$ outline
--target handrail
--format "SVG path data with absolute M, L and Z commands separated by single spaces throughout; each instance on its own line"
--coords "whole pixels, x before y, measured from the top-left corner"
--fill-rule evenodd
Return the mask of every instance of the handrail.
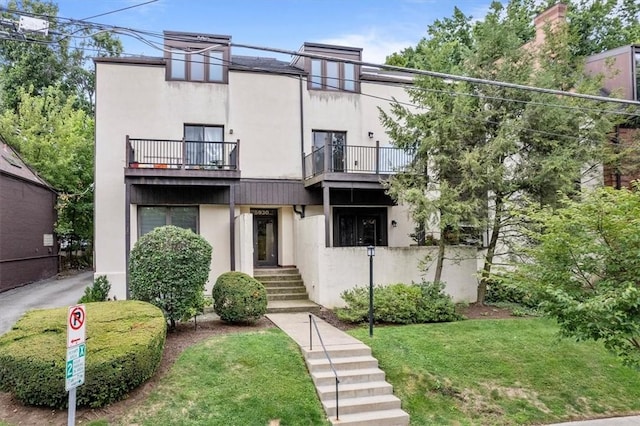
M 312 323 L 315 329 L 324 352 L 329 362 L 330 367 L 333 372 L 335 377 L 336 397 L 336 420 L 339 420 L 339 398 L 338 394 L 339 390 L 339 385 L 340 381 L 336 370 L 333 364 L 330 356 L 325 346 L 321 336 L 316 322 L 314 318 L 313 319 L 313 314 L 309 313 L 310 325 L 309 324 L 310 333 L 309 331 L 310 339 L 310 350 L 313 350 L 313 334 Z

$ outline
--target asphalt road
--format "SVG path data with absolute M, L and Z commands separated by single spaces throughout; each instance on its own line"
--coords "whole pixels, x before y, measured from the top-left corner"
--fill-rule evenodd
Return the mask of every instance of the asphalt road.
M 4 292 L 0 293 L 0 334 L 3 334 L 10 329 L 21 316 L 28 310 L 39 308 L 48 308 L 70 306 L 75 304 L 84 293 L 84 289 L 93 282 L 93 272 L 89 271 L 68 278 L 58 279 L 54 278 L 37 282 Z

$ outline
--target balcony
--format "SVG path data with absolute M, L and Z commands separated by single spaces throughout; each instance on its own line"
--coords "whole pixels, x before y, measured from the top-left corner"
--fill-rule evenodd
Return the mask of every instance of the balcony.
M 322 147 L 314 149 L 312 153 L 304 156 L 304 177 L 306 186 L 312 186 L 324 181 L 376 183 L 386 179 L 391 175 L 404 171 L 412 162 L 415 155 L 411 152 L 403 149 L 392 147 L 380 147 L 377 142 L 375 146 L 361 146 L 328 144 Z
M 239 153 L 240 141 L 230 142 L 216 142 L 181 140 L 153 139 L 135 139 L 126 137 L 126 148 L 127 168 L 125 172 L 126 176 L 169 177 L 228 178 L 240 178 L 239 161 Z

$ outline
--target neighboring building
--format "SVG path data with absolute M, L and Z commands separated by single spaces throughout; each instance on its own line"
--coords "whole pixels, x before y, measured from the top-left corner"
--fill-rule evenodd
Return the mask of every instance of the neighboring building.
M 607 95 L 611 94 L 624 99 L 640 101 L 640 45 L 629 45 L 610 50 L 591 56 L 586 60 L 585 69 L 591 75 L 600 74 L 604 75 L 603 90 Z M 625 154 L 623 159 L 615 165 L 603 165 L 603 184 L 617 188 L 629 187 L 631 182 L 640 178 L 640 154 L 636 149 L 632 149 L 630 154 Z M 613 143 L 619 145 L 622 150 L 632 145 L 639 146 L 640 142 L 640 118 L 636 115 L 634 119 L 618 126 L 613 133 L 612 138 Z
M 255 269 L 296 265 L 312 300 L 329 307 L 341 304 L 340 291 L 368 283 L 368 261 L 365 246 L 376 245 L 374 279 L 377 284 L 420 281 L 423 274 L 418 266 L 434 248 L 413 246 L 414 225 L 406 207 L 393 204 L 381 183 L 412 160 L 410 153 L 391 147 L 379 118 L 379 107 L 388 110 L 391 100 L 409 101 L 404 86 L 412 80 L 408 76 L 366 68 L 345 61 L 311 58 L 308 54 L 360 61 L 362 49 L 305 43 L 291 63 L 269 58 L 232 55 L 229 36 L 165 32 L 165 58 L 96 58 L 95 274 L 109 276 L 113 296 L 127 297 L 126 265 L 131 247 L 141 235 L 160 225 L 171 224 L 193 229 L 213 245 L 209 290 L 219 274 L 232 269 L 254 274 Z M 452 258 L 445 270 L 446 289 L 458 302 L 476 300 L 476 249 L 459 247 L 461 263 Z
M 27 166 L 13 149 L 0 140 L 0 203 L 0 292 L 39 280 L 54 276 L 58 271 L 58 262 L 56 242 L 54 235 L 54 227 L 56 219 L 56 193 L 49 185 Z

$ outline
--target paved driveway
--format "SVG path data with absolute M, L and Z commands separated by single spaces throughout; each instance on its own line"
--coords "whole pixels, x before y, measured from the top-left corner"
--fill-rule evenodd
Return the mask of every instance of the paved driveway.
M 59 279 L 55 278 L 37 282 L 1 293 L 0 294 L 0 335 L 9 330 L 26 311 L 36 308 L 48 308 L 70 306 L 76 303 L 84 293 L 84 289 L 93 282 L 93 272 L 89 271 L 67 278 Z

